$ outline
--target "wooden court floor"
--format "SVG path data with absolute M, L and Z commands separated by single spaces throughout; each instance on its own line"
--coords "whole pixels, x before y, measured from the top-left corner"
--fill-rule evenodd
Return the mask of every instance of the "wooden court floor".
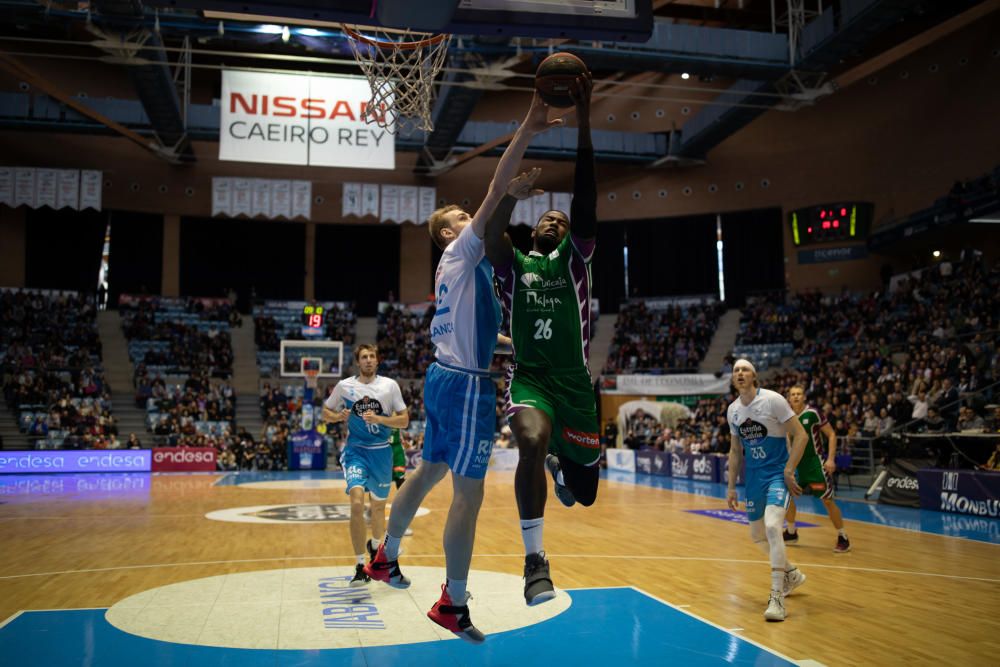
M 556 585 L 563 589 L 634 586 L 716 624 L 798 660 L 810 660 L 827 665 L 891 665 L 895 664 L 996 665 L 1000 659 L 1000 545 L 850 521 L 846 522 L 854 548 L 850 554 L 833 554 L 834 533 L 825 517 L 802 513 L 799 518 L 819 525 L 800 531 L 801 543 L 788 551 L 809 579 L 787 602 L 787 622 L 768 624 L 762 618 L 768 595 L 769 569 L 762 554 L 750 543 L 746 526 L 685 511 L 725 507 L 721 499 L 603 480 L 596 506 L 564 508 L 550 494 L 544 541 Z M 302 503 L 347 503 L 342 490 L 249 488 L 215 485 L 220 475 L 152 476 L 146 494 L 41 493 L 4 496 L 0 505 L 0 622 L 21 610 L 108 607 L 128 596 L 171 583 L 230 573 L 353 563 L 347 524 L 262 525 L 208 520 L 208 512 L 237 507 Z M 490 473 L 479 525 L 473 568 L 520 575 L 523 556 L 513 496 L 512 473 Z M 441 535 L 451 491 L 445 482 L 424 501 L 429 513 L 414 520 L 415 535 L 404 542 L 403 565 L 443 566 Z

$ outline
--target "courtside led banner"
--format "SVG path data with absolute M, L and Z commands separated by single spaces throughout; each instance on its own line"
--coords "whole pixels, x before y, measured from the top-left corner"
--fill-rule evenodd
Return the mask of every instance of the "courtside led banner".
M 216 471 L 216 451 L 210 447 L 205 448 L 193 447 L 169 447 L 165 448 L 152 448 L 152 471 L 157 472 L 200 471 Z
M 30 451 L 0 451 L 0 474 L 9 473 L 68 473 L 91 472 L 149 472 L 151 468 L 151 450 L 32 450 Z
M 223 71 L 219 160 L 352 168 L 395 169 L 395 137 L 390 131 L 364 120 L 371 92 L 366 79 L 325 76 L 292 75 L 235 71 Z

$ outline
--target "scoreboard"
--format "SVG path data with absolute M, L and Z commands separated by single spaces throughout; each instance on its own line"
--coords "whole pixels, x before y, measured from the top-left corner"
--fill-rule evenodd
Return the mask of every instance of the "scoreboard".
M 806 207 L 789 213 L 789 221 L 793 242 L 796 247 L 819 243 L 838 241 L 853 241 L 866 239 L 871 226 L 874 207 L 871 203 L 861 202 L 847 202 Z

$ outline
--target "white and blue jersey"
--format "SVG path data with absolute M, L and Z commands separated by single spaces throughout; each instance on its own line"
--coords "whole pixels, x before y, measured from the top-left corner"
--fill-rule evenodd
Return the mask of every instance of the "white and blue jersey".
M 347 407 L 351 412 L 347 420 L 348 434 L 340 459 L 347 484 L 346 491 L 349 495 L 352 488 L 360 487 L 370 492 L 375 499 L 382 500 L 388 498 L 392 473 L 392 451 L 389 444 L 392 428 L 384 425 L 366 423 L 362 415 L 369 410 L 379 415 L 389 416 L 406 409 L 399 386 L 394 380 L 377 375 L 370 383 L 362 383 L 357 375 L 338 382 L 324 406 L 337 413 Z
M 739 436 L 744 452 L 748 519 L 752 521 L 762 519 L 766 505 L 773 504 L 787 507 L 788 493 L 784 480 L 784 469 L 789 457 L 785 423 L 797 417 L 785 398 L 776 392 L 759 388 L 750 404 L 745 406 L 739 397 L 729 405 L 727 416 L 731 432 Z
M 346 408 L 352 412 L 347 420 L 348 432 L 346 447 L 364 447 L 368 448 L 389 447 L 392 428 L 384 425 L 366 423 L 361 415 L 370 410 L 378 415 L 390 416 L 406 409 L 399 386 L 395 380 L 377 375 L 368 383 L 361 382 L 358 375 L 339 381 L 323 405 L 336 413 Z
M 422 458 L 430 463 L 446 462 L 453 473 L 476 479 L 485 477 L 492 449 L 496 424 L 495 406 L 496 387 L 488 374 L 502 318 L 500 304 L 494 291 L 492 266 L 485 257 L 484 241 L 476 236 L 470 223 L 444 251 L 435 274 L 436 311 L 431 324 L 431 339 L 435 346 L 436 362 L 429 367 L 424 385 L 424 399 L 427 416 Z
M 502 318 L 501 307 L 494 290 L 493 268 L 486 258 L 484 241 L 476 236 L 470 224 L 463 229 L 455 240 L 444 250 L 435 274 L 436 309 L 431 325 L 431 339 L 435 347 L 435 355 L 438 362 L 448 367 L 471 371 L 488 372 L 490 367 Z

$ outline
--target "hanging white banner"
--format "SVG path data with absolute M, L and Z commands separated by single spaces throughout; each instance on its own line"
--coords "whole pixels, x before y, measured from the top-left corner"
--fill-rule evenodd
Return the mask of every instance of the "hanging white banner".
M 36 170 L 33 168 L 18 168 L 15 170 L 14 199 L 13 207 L 17 207 L 23 205 L 33 208 L 35 205 L 35 186 Z
M 101 171 L 91 170 L 82 170 L 80 173 L 80 199 L 79 207 L 81 211 L 90 208 L 101 212 L 102 202 L 102 184 L 103 176 Z
M 726 394 L 730 387 L 730 375 L 724 375 L 718 378 L 711 374 L 648 375 L 647 375 L 615 375 L 615 387 L 611 388 L 602 383 L 602 393 L 609 393 L 647 395 L 688 395 L 711 394 Z
M 419 187 L 419 203 L 418 224 L 425 224 L 436 209 L 437 207 L 436 187 Z
M 551 202 L 551 197 L 549 193 L 542 193 L 531 198 L 530 200 L 532 204 L 532 219 L 531 224 L 532 226 L 547 212 L 552 209 Z
M 287 180 L 276 180 L 271 182 L 271 217 L 275 219 L 281 217 L 287 219 L 291 219 L 291 181 Z
M 66 207 L 79 210 L 80 174 L 79 170 L 71 169 L 59 170 L 58 177 L 57 206 L 60 209 Z
M 250 216 L 252 208 L 252 179 L 247 179 L 234 178 L 230 180 L 232 193 L 231 206 L 231 215 L 235 217 L 241 215 Z
M 254 217 L 258 216 L 271 217 L 271 181 L 267 179 L 254 179 L 252 186 L 253 190 L 252 205 L 251 212 Z
M 376 184 L 363 184 L 362 189 L 362 216 L 372 216 L 378 219 L 379 213 L 379 186 Z
M 36 188 L 35 207 L 38 208 L 45 206 L 55 209 L 56 205 L 58 176 L 57 170 L 53 169 L 37 169 L 36 174 Z
M 533 225 L 533 208 L 531 199 L 518 200 L 515 206 L 514 210 L 512 214 L 510 224 L 519 225 Z
M 400 222 L 399 211 L 399 190 L 398 186 L 392 185 L 383 185 L 381 188 L 381 199 L 380 214 L 382 222 Z
M 361 216 L 362 212 L 361 201 L 361 184 L 357 183 L 344 183 L 342 191 L 342 217 L 353 216 Z
M 551 205 L 552 209 L 564 212 L 568 217 L 570 214 L 572 197 L 571 193 L 561 192 L 552 193 L 552 200 Z
M 366 79 L 356 78 L 233 71 L 223 70 L 219 160 L 241 161 L 320 166 L 383 169 L 395 169 L 395 137 L 391 132 L 362 120 L 372 93 Z
M 13 167 L 8 167 L 0 166 L 0 204 L 14 207 L 14 187 L 15 171 Z
M 213 177 L 212 182 L 212 216 L 223 215 L 228 216 L 232 216 L 232 179 L 223 177 Z
M 311 188 L 311 181 L 291 181 L 291 218 L 301 217 L 307 220 L 311 219 L 311 205 L 312 201 Z
M 399 186 L 399 222 L 418 222 L 419 214 L 419 188 L 415 186 Z

